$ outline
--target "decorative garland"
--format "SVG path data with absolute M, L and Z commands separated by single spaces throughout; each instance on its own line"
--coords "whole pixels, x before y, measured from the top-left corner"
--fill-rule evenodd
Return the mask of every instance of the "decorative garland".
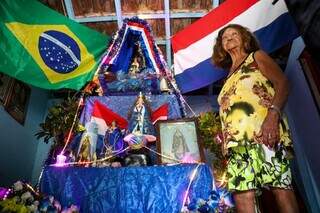
M 154 69 L 159 71 L 159 75 L 165 78 L 165 80 L 170 84 L 168 85 L 174 92 L 172 93 L 176 96 L 181 108 L 181 112 L 184 118 L 186 116 L 186 112 L 185 101 L 176 83 L 171 71 L 170 71 L 161 51 L 155 42 L 150 25 L 144 20 L 137 17 L 132 17 L 132 18 L 124 20 L 121 29 L 119 29 L 113 37 L 108 48 L 106 52 L 101 59 L 97 72 L 100 85 L 103 91 L 107 91 L 107 87 L 104 74 L 107 70 L 112 62 L 115 61 L 122 46 L 124 40 L 129 30 L 136 30 L 145 34 L 147 43 L 143 45 L 141 45 L 144 55 L 149 55 L 154 58 L 155 62 Z M 148 44 L 151 48 L 150 50 L 145 46 Z
M 145 42 L 151 47 L 150 52 L 147 48 L 143 48 L 147 56 L 148 55 L 153 56 L 157 67 L 154 67 L 155 69 L 160 71 L 161 76 L 166 76 L 169 81 L 173 79 L 172 75 L 166 63 L 160 50 L 155 43 L 152 33 L 150 25 L 144 20 L 138 18 L 138 17 L 134 17 L 129 19 L 125 19 L 121 28 L 115 35 L 112 39 L 109 47 L 105 54 L 102 58 L 98 69 L 98 73 L 101 74 L 106 71 L 109 66 L 111 62 L 115 60 L 117 56 L 117 54 L 121 48 L 124 39 L 129 29 L 132 30 L 137 30 L 137 28 L 145 33 L 147 39 Z

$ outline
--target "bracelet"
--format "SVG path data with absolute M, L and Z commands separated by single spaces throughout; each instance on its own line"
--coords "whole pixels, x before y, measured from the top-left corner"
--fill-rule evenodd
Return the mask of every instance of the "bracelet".
M 280 118 L 281 116 L 281 110 L 279 109 L 280 108 L 274 105 L 271 105 L 268 109 L 276 111 L 278 114 Z

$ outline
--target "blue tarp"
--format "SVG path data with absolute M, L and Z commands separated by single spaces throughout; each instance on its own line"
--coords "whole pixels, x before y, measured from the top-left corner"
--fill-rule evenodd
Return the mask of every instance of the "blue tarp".
M 184 194 L 188 186 L 191 174 L 197 166 L 196 164 L 178 164 L 180 165 L 166 166 L 136 167 L 110 168 L 56 167 L 46 167 L 44 171 L 40 185 L 41 192 L 52 195 L 61 202 L 62 207 L 70 206 L 72 204 L 80 206 L 80 212 L 90 213 L 108 212 L 127 213 L 154 212 L 171 213 L 180 212 L 182 205 Z M 197 174 L 191 186 L 189 196 L 190 200 L 198 198 L 208 199 L 212 186 L 212 176 L 209 167 L 204 164 L 199 166 Z

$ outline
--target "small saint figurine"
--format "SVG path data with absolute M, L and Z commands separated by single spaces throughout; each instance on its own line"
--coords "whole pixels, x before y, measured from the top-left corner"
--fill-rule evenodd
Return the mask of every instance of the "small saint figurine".
M 134 56 L 133 61 L 129 69 L 129 76 L 132 78 L 136 78 L 136 76 L 140 69 L 139 70 L 140 65 L 139 64 L 138 59 L 139 58 L 135 57 Z
M 85 127 L 86 129 L 81 138 L 77 154 L 77 161 L 92 161 L 97 159 L 96 153 L 96 149 L 98 134 L 98 127 L 96 123 L 94 122 L 88 122 Z
M 138 42 L 136 42 L 134 46 L 134 50 L 132 56 L 133 54 L 132 61 L 132 62 L 129 69 L 129 76 L 132 78 L 136 78 L 138 73 L 140 73 L 146 66 L 145 58 L 144 58 L 140 43 Z
M 114 153 L 121 152 L 125 147 L 123 140 L 123 134 L 121 130 L 118 126 L 116 122 L 117 121 L 112 121 L 111 125 L 106 132 L 104 139 L 104 146 L 105 156 L 109 156 L 113 154 Z
M 81 147 L 80 147 L 78 156 L 77 161 L 80 162 L 89 161 L 91 160 L 90 147 L 91 143 L 90 145 L 90 138 L 87 134 L 83 139 L 82 142 Z
M 140 134 L 147 135 L 155 135 L 155 131 L 151 121 L 151 109 L 144 95 L 140 92 L 136 100 L 130 113 L 129 114 L 129 125 L 128 129 L 130 133 Z

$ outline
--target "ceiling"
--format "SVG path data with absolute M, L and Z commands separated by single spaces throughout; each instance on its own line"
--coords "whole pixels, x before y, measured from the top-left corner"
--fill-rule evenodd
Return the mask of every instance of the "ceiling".
M 121 27 L 123 19 L 137 16 L 146 20 L 151 25 L 156 42 L 162 51 L 167 61 L 168 65 L 172 66 L 172 53 L 170 39 L 172 35 L 189 25 L 206 14 L 212 9 L 220 4 L 223 0 L 140 0 L 40 0 L 42 3 L 64 15 L 76 21 L 107 35 L 112 35 Z

